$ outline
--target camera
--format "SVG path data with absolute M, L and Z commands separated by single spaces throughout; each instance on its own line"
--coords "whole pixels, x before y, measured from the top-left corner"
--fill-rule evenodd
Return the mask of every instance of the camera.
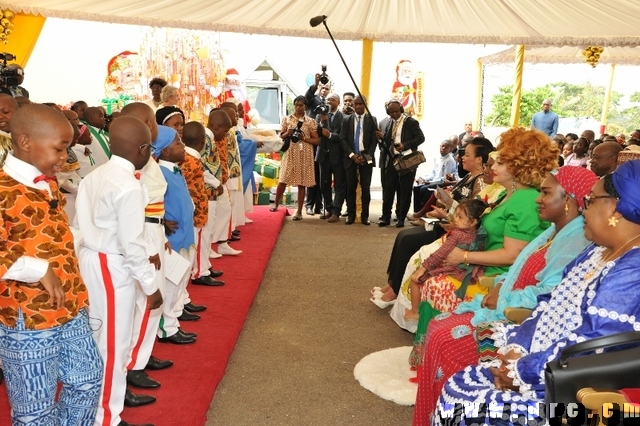
M 20 69 L 9 68 L 7 65 L 7 61 L 12 61 L 16 60 L 16 56 L 10 53 L 4 52 L 0 54 L 0 61 L 3 61 L 0 64 L 0 86 L 9 87 L 14 87 L 19 85 L 19 80 L 22 73 Z
M 327 70 L 327 65 L 323 64 L 321 67 L 322 73 L 321 73 L 319 81 L 324 85 L 325 85 L 330 82 L 328 81 L 330 80 L 329 77 L 326 72 Z
M 324 98 L 322 98 L 322 103 L 315 107 L 313 111 L 314 114 L 319 115 L 317 114 L 326 115 L 330 111 L 330 107 L 329 106 Z
M 300 141 L 302 134 L 302 128 L 301 128 L 303 123 L 302 121 L 298 121 L 297 126 L 295 129 L 294 128 L 290 137 L 291 142 L 292 142 L 296 143 Z

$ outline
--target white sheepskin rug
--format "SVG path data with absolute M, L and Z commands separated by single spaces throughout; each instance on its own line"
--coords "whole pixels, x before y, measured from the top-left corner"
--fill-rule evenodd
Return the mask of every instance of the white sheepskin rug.
M 408 358 L 412 348 L 411 346 L 394 348 L 389 349 L 367 355 L 354 367 L 354 376 L 361 386 L 384 399 L 392 401 L 400 405 L 409 406 L 414 405 L 417 393 L 417 384 L 411 383 L 409 379 L 416 376 L 416 372 L 411 371 L 408 362 Z

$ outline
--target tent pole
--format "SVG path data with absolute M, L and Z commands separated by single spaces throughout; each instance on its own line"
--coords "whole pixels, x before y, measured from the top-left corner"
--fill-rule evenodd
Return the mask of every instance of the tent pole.
M 372 65 L 373 39 L 362 39 L 362 63 L 361 82 L 360 84 L 362 95 L 364 95 L 368 100 L 370 92 L 371 71 Z
M 613 80 L 614 78 L 615 64 L 611 64 L 610 71 L 609 81 L 603 104 L 602 110 L 600 132 L 601 134 L 605 133 L 606 125 L 607 125 L 608 113 L 612 88 Z
M 483 65 L 481 59 L 477 59 L 477 68 L 478 72 L 477 79 L 477 100 L 475 118 L 473 128 L 479 131 L 482 129 L 481 122 L 482 116 L 483 88 Z
M 515 72 L 515 81 L 513 91 L 511 115 L 511 126 L 518 126 L 520 119 L 520 111 L 522 91 L 522 80 L 524 60 L 524 45 L 518 45 L 516 49 Z

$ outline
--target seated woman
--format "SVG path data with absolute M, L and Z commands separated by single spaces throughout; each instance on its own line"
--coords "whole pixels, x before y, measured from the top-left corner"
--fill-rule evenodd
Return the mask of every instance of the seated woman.
M 504 325 L 502 332 L 496 334 L 501 360 L 468 367 L 452 376 L 446 383 L 439 399 L 439 404 L 472 403 L 510 404 L 510 417 L 521 414 L 527 415 L 527 408 L 535 410 L 544 400 L 544 369 L 547 362 L 557 359 L 562 349 L 573 344 L 615 333 L 640 330 L 640 282 L 637 277 L 640 273 L 640 251 L 637 246 L 640 239 L 640 199 L 637 188 L 640 184 L 640 160 L 620 164 L 617 170 L 596 182 L 585 202 L 584 220 L 586 238 L 594 242 L 566 267 L 563 281 L 549 294 L 539 296 L 537 306 L 529 318 L 520 325 Z M 465 422 L 486 422 L 486 418 L 477 418 Z M 457 405 L 458 415 L 464 415 L 462 407 Z M 441 416 L 440 404 L 436 413 Z
M 529 130 L 522 128 L 512 128 L 501 135 L 496 162 L 493 166 L 494 180 L 506 187 L 506 194 L 496 207 L 481 220 L 487 234 L 484 251 L 464 251 L 458 248 L 452 249 L 445 261 L 453 265 L 462 263 L 485 266 L 485 276 L 495 276 L 506 272 L 526 245 L 544 231 L 550 224 L 540 219 L 536 203 L 539 193 L 538 189 L 543 180 L 556 165 L 558 150 L 551 142 L 547 135 L 537 130 Z M 485 295 L 489 290 L 477 283 L 470 283 L 465 290 L 458 291 L 463 283 L 451 276 L 441 275 L 427 279 L 423 288 L 423 302 L 420 306 L 418 327 L 410 360 L 413 367 L 422 360 L 424 337 L 429 321 L 441 312 L 452 312 L 463 300 L 470 300 L 479 294 Z
M 507 273 L 496 277 L 496 285 L 486 296 L 478 296 L 471 301 L 461 303 L 453 314 L 445 313 L 434 318 L 429 325 L 425 339 L 425 349 L 422 358 L 422 365 L 418 369 L 418 392 L 414 414 L 414 425 L 428 424 L 443 386 L 450 376 L 461 369 L 478 361 L 479 350 L 485 357 L 492 343 L 484 341 L 480 347 L 476 342 L 481 336 L 485 336 L 492 328 L 484 326 L 491 321 L 505 321 L 504 309 L 508 307 L 534 308 L 538 295 L 550 292 L 561 280 L 563 269 L 589 244 L 584 235 L 584 220 L 580 213 L 584 206 L 583 200 L 598 179 L 594 173 L 581 167 L 565 166 L 551 172 L 541 184 L 541 193 L 537 200 L 540 219 L 551 222 L 551 226 L 525 247 Z
M 381 308 L 388 307 L 396 298 L 400 288 L 404 271 L 407 264 L 412 255 L 424 245 L 430 244 L 444 234 L 445 230 L 438 226 L 428 230 L 424 227 L 417 227 L 399 232 L 395 240 L 387 271 L 388 276 L 387 285 L 381 288 L 373 288 L 371 301 Z M 489 154 L 495 149 L 489 140 L 482 138 L 475 138 L 465 148 L 465 153 L 462 160 L 463 168 L 470 172 L 452 188 L 450 193 L 452 200 L 457 201 L 469 198 L 474 198 L 484 186 L 482 179 L 483 171 L 483 165 L 487 163 Z M 435 208 L 429 216 L 443 219 L 447 217 L 447 212 L 440 208 Z

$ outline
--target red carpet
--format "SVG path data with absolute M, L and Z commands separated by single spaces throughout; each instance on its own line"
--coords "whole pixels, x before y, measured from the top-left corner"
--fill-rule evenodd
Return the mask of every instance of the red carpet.
M 188 426 L 204 425 L 209 407 L 218 384 L 225 374 L 227 364 L 263 276 L 284 220 L 286 209 L 279 209 L 276 213 L 269 212 L 269 206 L 255 206 L 254 211 L 248 215 L 254 222 L 241 227 L 241 241 L 232 243 L 233 248 L 243 250 L 240 256 L 226 256 L 212 261 L 213 268 L 225 271 L 221 278 L 227 283 L 221 287 L 188 286 L 193 304 L 205 304 L 209 308 L 202 313 L 202 319 L 195 322 L 181 322 L 182 329 L 199 334 L 197 342 L 192 345 L 155 344 L 154 355 L 161 359 L 172 359 L 175 365 L 167 370 L 149 372 L 150 376 L 163 384 L 158 390 L 131 389 L 136 392 L 157 396 L 157 403 L 137 408 L 125 408 L 122 418 L 131 423 L 153 423 L 157 426 L 173 425 Z M 10 425 L 8 402 L 5 390 L 0 392 L 0 426 Z

